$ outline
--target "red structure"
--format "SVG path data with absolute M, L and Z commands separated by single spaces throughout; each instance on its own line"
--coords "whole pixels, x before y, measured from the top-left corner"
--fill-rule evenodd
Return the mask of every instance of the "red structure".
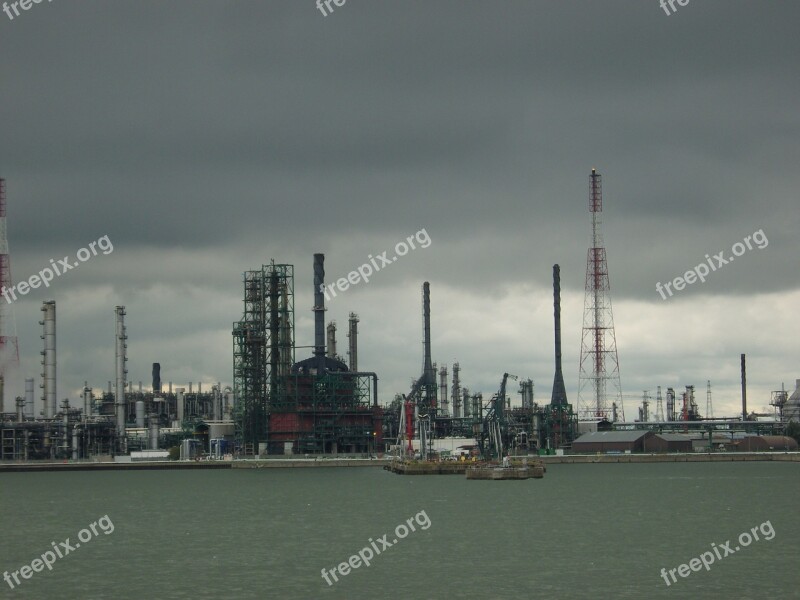
M 405 403 L 405 422 L 407 445 L 407 451 L 409 454 L 413 454 L 413 446 L 412 441 L 414 438 L 414 402 L 407 400 Z
M 340 454 L 371 454 L 383 451 L 383 409 L 375 404 L 370 405 L 370 377 L 364 374 L 346 371 L 332 371 L 320 376 L 315 374 L 293 373 L 283 380 L 285 393 L 271 403 L 268 425 L 269 454 L 306 453 Z
M 8 298 L 14 299 L 9 293 L 0 299 L 0 376 L 6 379 L 8 373 L 19 368 L 19 359 L 18 342 L 12 308 Z M 6 226 L 6 184 L 5 179 L 0 178 L 0 293 L 6 293 L 11 290 L 13 284 L 11 275 L 9 251 Z M 0 412 L 4 409 L 0 403 Z
M 592 215 L 592 246 L 588 249 L 585 288 L 585 297 L 579 380 L 578 409 L 579 418 L 589 420 L 595 419 L 624 420 L 618 359 L 611 301 L 607 260 L 600 227 L 603 207 L 601 175 L 593 168 L 590 178 L 590 211 Z M 607 386 L 610 380 L 614 389 L 609 396 Z

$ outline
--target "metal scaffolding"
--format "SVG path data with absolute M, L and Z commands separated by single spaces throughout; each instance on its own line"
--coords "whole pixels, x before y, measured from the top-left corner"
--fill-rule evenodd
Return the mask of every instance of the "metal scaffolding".
M 235 414 L 235 437 L 237 452 L 250 456 L 258 451 L 258 444 L 267 442 L 269 406 L 282 396 L 279 389 L 281 379 L 288 376 L 294 360 L 294 273 L 292 265 L 277 264 L 273 261 L 259 270 L 245 272 L 243 277 L 244 291 L 244 308 L 242 320 L 233 324 L 233 334 Z
M 333 454 L 342 453 L 374 453 L 382 442 L 382 409 L 376 406 L 377 390 L 377 379 L 374 374 L 343 371 L 330 371 L 323 374 L 293 374 L 286 378 L 280 394 L 270 406 L 268 450 L 270 454 L 316 453 Z

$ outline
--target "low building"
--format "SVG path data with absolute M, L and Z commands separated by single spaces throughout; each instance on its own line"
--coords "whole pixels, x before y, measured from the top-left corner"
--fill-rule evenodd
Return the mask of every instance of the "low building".
M 742 452 L 765 452 L 774 451 L 779 452 L 798 451 L 798 444 L 796 440 L 787 436 L 763 435 L 765 436 L 748 436 L 738 441 L 735 450 Z
M 611 431 L 613 428 L 613 424 L 606 419 L 593 419 L 591 420 L 587 420 L 579 421 L 577 428 L 578 434 L 590 433 L 600 431 Z
M 653 439 L 647 443 L 648 451 L 656 453 L 665 453 L 674 452 L 691 453 L 693 449 L 692 437 L 688 435 L 669 433 L 659 433 L 654 435 Z
M 576 453 L 619 452 L 653 452 L 651 445 L 655 435 L 652 431 L 635 430 L 637 431 L 600 431 L 587 433 L 574 440 L 572 446 L 572 451 Z
M 739 431 L 733 431 L 731 432 L 713 432 L 712 437 L 712 451 L 735 451 L 738 443 L 749 434 Z M 694 452 L 709 452 L 709 446 L 708 435 L 704 432 L 698 432 L 691 434 Z
M 144 450 L 142 451 L 132 451 L 130 454 L 130 462 L 143 462 L 166 461 L 170 461 L 169 452 L 165 450 Z

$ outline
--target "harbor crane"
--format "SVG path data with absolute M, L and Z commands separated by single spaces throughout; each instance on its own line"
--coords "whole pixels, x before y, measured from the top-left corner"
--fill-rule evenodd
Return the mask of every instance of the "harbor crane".
M 489 401 L 486 405 L 481 407 L 481 414 L 475 416 L 473 428 L 482 456 L 488 459 L 502 460 L 504 453 L 504 441 L 507 437 L 507 421 L 505 413 L 506 388 L 508 379 L 518 380 L 518 376 L 504 372 L 499 391 Z

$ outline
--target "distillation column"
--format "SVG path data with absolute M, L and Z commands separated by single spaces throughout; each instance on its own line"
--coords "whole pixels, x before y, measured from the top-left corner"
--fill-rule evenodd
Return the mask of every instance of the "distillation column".
M 42 374 L 43 380 L 42 384 L 43 394 L 42 399 L 44 406 L 44 419 L 51 419 L 55 417 L 57 411 L 56 378 L 56 301 L 45 301 L 41 309 L 44 314 L 44 319 L 39 323 L 43 325 L 43 334 L 44 346 L 42 362 L 43 370 Z
M 448 372 L 447 365 L 441 367 L 439 374 L 440 379 L 439 390 L 439 396 L 441 399 L 441 416 L 449 416 L 448 395 L 448 381 L 447 383 Z
M 348 333 L 349 343 L 349 349 L 348 353 L 349 357 L 349 369 L 354 372 L 358 371 L 357 341 L 358 333 L 358 325 L 359 319 L 356 313 L 351 312 L 349 316 L 349 329 Z
M 327 326 L 327 351 L 329 357 L 334 358 L 337 356 L 336 339 L 336 333 L 337 327 L 335 321 L 331 321 Z
M 458 362 L 453 363 L 453 373 L 451 395 L 453 410 L 453 418 L 461 418 L 461 398 L 460 375 L 460 366 Z
M 86 382 L 83 391 L 83 413 L 85 418 L 90 418 L 92 411 L 92 388 L 88 387 L 88 382 Z
M 126 422 L 127 408 L 125 398 L 126 377 L 127 373 L 126 364 L 127 360 L 126 353 L 127 344 L 126 343 L 127 338 L 124 320 L 126 314 L 124 306 L 118 306 L 115 308 L 116 322 L 116 349 L 115 353 L 116 363 L 116 394 L 115 398 L 117 422 L 117 434 L 123 437 L 126 427 Z
M 34 379 L 30 378 L 25 378 L 25 397 L 26 401 L 25 414 L 30 417 L 34 417 Z

